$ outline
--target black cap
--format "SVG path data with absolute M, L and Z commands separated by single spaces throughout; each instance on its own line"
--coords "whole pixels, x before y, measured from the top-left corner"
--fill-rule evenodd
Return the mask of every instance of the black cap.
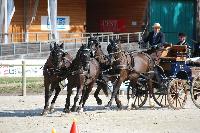
M 181 33 L 178 34 L 178 36 L 181 36 L 186 37 L 186 34 L 181 32 Z

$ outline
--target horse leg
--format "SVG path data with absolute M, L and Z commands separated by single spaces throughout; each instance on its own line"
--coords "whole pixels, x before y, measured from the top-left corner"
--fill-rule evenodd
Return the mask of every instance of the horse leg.
M 80 111 L 83 112 L 83 111 L 86 101 L 87 100 L 91 91 L 91 92 L 94 84 L 94 82 L 90 83 L 87 87 L 84 95 L 84 94 L 83 101 L 81 101 L 79 105 L 81 105 Z M 83 102 L 81 103 L 81 102 Z M 81 104 L 82 104 L 82 105 Z
M 121 90 L 118 90 L 117 95 L 116 93 L 115 99 L 117 106 L 120 110 L 122 109 L 122 105 L 120 100 L 119 99 L 119 91 Z
M 102 105 L 102 100 L 98 97 L 100 96 L 98 96 L 101 89 L 102 89 L 104 93 L 108 98 L 108 87 L 105 81 L 101 82 L 97 82 L 97 88 L 94 94 L 94 96 L 96 99 L 98 105 Z
M 68 83 L 67 88 L 67 95 L 65 107 L 63 111 L 63 112 L 68 113 L 70 112 L 70 108 L 69 110 L 70 106 L 70 98 L 72 94 L 72 90 L 73 86 L 72 88 Z
M 155 103 L 153 97 L 153 87 L 151 77 L 149 81 L 148 81 L 149 95 L 149 97 L 150 95 L 149 104 L 152 109 L 155 105 Z
M 82 85 L 78 87 L 77 88 L 77 93 L 74 99 L 74 104 L 71 109 L 72 113 L 73 112 L 77 111 L 76 103 L 79 99 L 79 97 L 81 93 L 82 89 L 83 91 L 83 86 Z
M 110 101 L 108 103 L 106 106 L 107 109 L 108 107 L 108 110 L 111 106 L 113 101 L 117 94 L 119 90 L 123 80 L 120 79 L 119 78 L 113 88 L 113 90 Z
M 55 89 L 55 95 L 51 103 L 50 110 L 50 112 L 54 112 L 54 105 L 57 98 L 61 90 L 60 85 L 59 87 L 59 83 L 58 82 L 56 86 L 57 86 Z
M 84 86 L 82 91 L 82 95 L 81 98 L 79 102 L 79 108 L 78 106 L 77 111 L 83 112 L 83 109 L 81 105 L 83 102 L 85 98 L 85 95 L 87 90 L 87 86 Z
M 43 109 L 42 115 L 47 115 L 47 114 L 49 110 L 49 100 L 53 92 L 53 86 L 51 82 L 50 84 L 50 82 L 45 80 L 45 84 L 44 82 L 45 88 L 45 102 L 44 111 Z M 51 89 L 49 89 L 49 88 L 51 84 Z
M 98 96 L 101 89 L 101 88 L 100 84 L 97 84 L 97 89 L 95 91 L 94 96 L 96 99 L 98 105 L 101 105 L 102 103 L 102 101 Z
M 135 87 L 137 87 L 137 83 L 136 82 L 138 81 L 134 81 L 130 83 L 127 89 L 127 93 L 128 91 L 127 95 L 128 103 L 127 109 L 130 110 L 132 109 L 132 105 L 134 104 L 133 101 L 134 103 L 133 99 L 135 95 L 135 92 L 137 88 Z M 129 92 L 130 94 L 130 92 L 130 88 L 131 90 L 131 98 L 130 96 Z

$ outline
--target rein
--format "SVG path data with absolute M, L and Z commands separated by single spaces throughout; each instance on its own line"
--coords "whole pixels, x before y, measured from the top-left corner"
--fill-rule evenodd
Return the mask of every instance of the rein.
M 124 51 L 120 50 L 117 52 L 113 52 L 108 54 L 110 55 L 119 54 L 117 53 L 126 52 Z

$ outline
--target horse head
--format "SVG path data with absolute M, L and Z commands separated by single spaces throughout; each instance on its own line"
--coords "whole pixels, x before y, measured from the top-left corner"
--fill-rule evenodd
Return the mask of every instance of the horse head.
M 50 52 L 51 50 L 50 54 L 52 61 L 52 65 L 53 63 L 54 67 L 59 69 L 61 67 L 63 58 L 65 55 L 64 48 L 64 44 L 63 43 L 61 44 L 60 45 L 55 42 L 54 43 L 53 47 L 50 43 Z
M 79 60 L 79 63 L 81 63 L 83 67 L 84 70 L 89 70 L 89 63 L 91 59 L 91 50 L 87 44 L 83 44 L 80 49 L 79 49 L 77 53 L 76 58 L 77 59 Z
M 118 59 L 120 58 L 118 57 L 122 55 L 120 55 L 122 48 L 120 42 L 118 39 L 112 39 L 114 40 L 110 39 L 110 42 L 108 46 L 107 47 L 108 55 L 109 53 L 110 62 L 112 65 L 113 61 L 114 61 Z
M 88 46 L 91 51 L 92 57 L 96 56 L 95 55 L 95 52 L 100 48 L 101 48 L 100 42 L 99 41 L 97 37 L 90 36 L 90 38 L 88 40 Z

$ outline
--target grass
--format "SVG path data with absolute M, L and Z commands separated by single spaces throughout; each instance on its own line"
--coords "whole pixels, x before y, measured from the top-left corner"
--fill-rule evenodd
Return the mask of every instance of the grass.
M 0 95 L 21 95 L 22 93 L 22 78 L 20 77 L 1 77 L 0 80 Z M 43 81 L 43 77 L 27 77 L 26 80 L 26 84 L 27 94 L 39 94 L 43 93 L 44 89 Z

